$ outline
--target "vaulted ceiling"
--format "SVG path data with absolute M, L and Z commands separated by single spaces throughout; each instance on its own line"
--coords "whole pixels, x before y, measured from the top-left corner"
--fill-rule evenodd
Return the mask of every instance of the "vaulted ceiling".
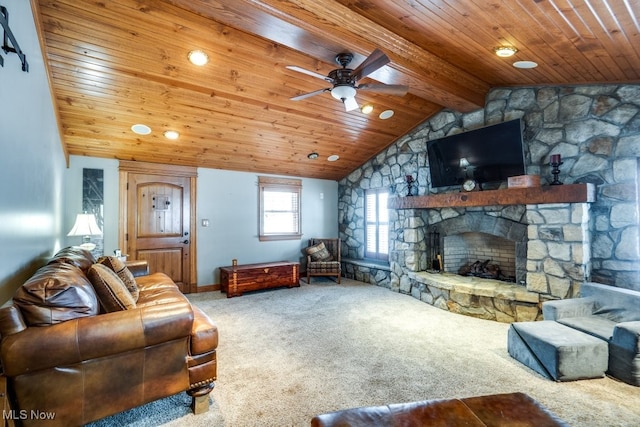
M 69 154 L 339 180 L 444 107 L 467 113 L 481 107 L 491 87 L 640 82 L 640 3 L 635 0 L 108 0 L 32 0 L 51 80 L 65 151 Z M 360 90 L 355 97 L 360 106 L 371 103 L 374 112 L 349 111 L 327 91 L 295 102 L 290 98 L 331 87 L 330 83 L 319 78 L 340 67 L 335 61 L 336 54 L 348 52 L 355 56 L 347 68 L 355 69 L 378 47 L 391 61 L 358 81 L 357 85 L 376 84 L 407 85 L 408 93 L 404 96 Z M 187 61 L 189 51 L 204 50 L 210 61 L 200 68 Z M 515 46 L 519 51 L 510 58 L 497 57 L 493 49 L 498 46 Z M 132 124 L 146 124 L 152 133 L 141 136 L 131 131 Z M 534 61 L 537 68 L 514 68 L 515 61 Z M 176 141 L 164 138 L 164 130 L 176 130 L 181 134 Z M 392 109 L 393 116 L 382 120 L 379 113 Z M 286 68 L 295 65 L 311 74 Z M 340 156 L 336 162 L 326 160 L 332 155 Z M 307 156 L 318 152 L 316 160 Z

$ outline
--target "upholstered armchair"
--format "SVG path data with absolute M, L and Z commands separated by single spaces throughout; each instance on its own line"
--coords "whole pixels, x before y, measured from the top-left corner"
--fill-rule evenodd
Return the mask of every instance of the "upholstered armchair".
M 340 252 L 341 242 L 339 238 L 320 239 L 321 238 L 313 238 L 309 240 L 309 245 L 306 249 L 307 257 L 307 283 L 310 283 L 310 276 L 336 276 L 338 285 L 340 283 L 341 271 L 341 254 Z

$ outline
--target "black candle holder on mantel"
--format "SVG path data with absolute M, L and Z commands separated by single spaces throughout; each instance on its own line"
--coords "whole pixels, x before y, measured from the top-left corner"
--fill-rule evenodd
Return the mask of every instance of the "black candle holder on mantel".
M 550 185 L 561 185 L 563 184 L 558 178 L 560 171 L 559 166 L 563 164 L 560 154 L 554 154 L 550 156 L 550 160 L 549 165 L 553 167 L 551 172 L 553 176 L 553 179 Z
M 413 196 L 413 187 L 415 183 L 414 179 L 412 175 L 406 175 L 405 180 L 406 178 L 407 190 L 407 196 Z

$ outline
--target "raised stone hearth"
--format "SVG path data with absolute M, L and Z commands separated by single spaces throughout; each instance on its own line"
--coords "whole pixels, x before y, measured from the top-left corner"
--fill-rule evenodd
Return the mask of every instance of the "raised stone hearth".
M 411 293 L 414 297 L 434 306 L 457 313 L 490 320 L 496 320 L 502 322 L 527 321 L 536 320 L 539 315 L 539 293 L 527 291 L 525 287 L 496 280 L 471 277 L 462 277 L 458 275 L 446 273 L 416 272 L 407 274 L 414 283 L 411 289 Z

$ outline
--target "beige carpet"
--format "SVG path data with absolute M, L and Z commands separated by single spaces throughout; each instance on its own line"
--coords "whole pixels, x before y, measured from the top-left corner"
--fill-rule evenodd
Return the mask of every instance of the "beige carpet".
M 508 325 L 445 312 L 407 296 L 382 288 L 345 279 L 340 286 L 328 279 L 316 278 L 311 285 L 304 284 L 299 288 L 254 292 L 230 299 L 219 293 L 190 294 L 190 300 L 205 310 L 216 322 L 220 331 L 218 382 L 212 394 L 211 410 L 197 417 L 189 413 L 189 400 L 184 393 L 106 419 L 94 425 L 240 426 L 307 426 L 315 414 L 351 407 L 444 398 L 450 398 L 520 391 L 530 395 L 573 426 L 640 426 L 640 389 L 609 378 L 562 383 L 547 380 L 513 359 L 507 354 L 506 343 Z

